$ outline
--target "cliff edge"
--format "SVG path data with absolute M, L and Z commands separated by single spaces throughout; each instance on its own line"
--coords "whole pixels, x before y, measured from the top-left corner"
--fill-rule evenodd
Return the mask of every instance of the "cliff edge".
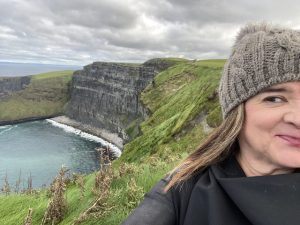
M 140 93 L 144 90 L 146 86 L 152 83 L 155 75 L 161 71 L 175 64 L 176 60 L 158 59 L 153 59 L 141 64 L 116 63 L 104 62 L 95 62 L 89 65 L 85 66 L 83 70 L 77 71 L 74 73 L 71 85 L 71 97 L 66 108 L 66 116 L 84 125 L 104 130 L 102 137 L 111 141 L 108 137 L 105 136 L 106 131 L 119 137 L 122 141 L 121 147 L 126 143 L 139 134 L 139 129 L 138 125 L 147 117 L 149 113 L 140 100 Z

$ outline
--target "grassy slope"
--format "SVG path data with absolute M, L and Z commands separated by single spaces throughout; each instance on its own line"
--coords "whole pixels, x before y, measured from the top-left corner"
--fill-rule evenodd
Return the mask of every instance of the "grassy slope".
M 0 102 L 0 121 L 7 121 L 23 119 L 31 117 L 51 116 L 52 115 L 59 114 L 63 112 L 63 107 L 68 100 L 68 83 L 70 82 L 73 72 L 74 71 L 59 71 L 55 72 L 45 73 L 41 74 L 32 76 L 31 82 L 24 90 L 17 92 L 13 94 L 7 99 Z
M 141 96 L 145 104 L 153 113 L 141 126 L 143 134 L 125 146 L 124 154 L 113 163 L 114 175 L 109 197 L 106 203 L 106 209 L 100 218 L 90 218 L 81 223 L 86 225 L 99 224 L 107 225 L 118 224 L 135 208 L 145 192 L 149 191 L 152 186 L 190 152 L 195 149 L 205 135 L 202 125 L 197 119 L 202 118 L 204 114 L 208 114 L 209 124 L 218 124 L 220 120 L 220 112 L 215 94 L 224 60 L 209 60 L 194 62 L 179 62 L 174 66 L 156 76 L 154 86 L 149 86 Z M 39 224 L 43 215 L 47 201 L 45 193 L 33 197 L 12 195 L 7 197 L 0 197 L 0 224 L 21 224 L 29 206 L 33 207 L 33 224 Z M 64 220 L 59 224 L 71 224 L 87 206 L 92 204 L 93 195 L 91 191 L 94 181 L 94 173 L 86 177 L 86 188 L 85 197 L 81 202 L 78 188 L 74 185 L 70 185 L 67 191 L 68 211 Z M 12 215 L 12 211 L 19 212 Z
M 203 136 L 201 134 L 201 124 L 196 124 L 189 130 L 188 134 L 181 134 L 182 129 L 186 126 L 196 117 L 202 113 L 209 114 L 215 110 L 218 106 L 217 99 L 207 100 L 213 96 L 216 90 L 219 78 L 220 71 L 224 63 L 224 61 L 205 61 L 181 63 L 159 74 L 155 78 L 155 83 L 154 87 L 149 87 L 142 93 L 142 100 L 149 109 L 153 113 L 149 119 L 142 123 L 141 128 L 143 135 L 137 138 L 125 146 L 124 154 L 119 161 L 139 161 L 155 153 L 161 157 L 170 155 L 165 151 L 168 149 L 179 152 L 192 150 L 196 147 L 191 144 L 189 140 L 195 129 L 200 131 L 196 132 L 198 139 L 192 142 L 199 143 Z M 176 135 L 177 140 L 173 139 Z

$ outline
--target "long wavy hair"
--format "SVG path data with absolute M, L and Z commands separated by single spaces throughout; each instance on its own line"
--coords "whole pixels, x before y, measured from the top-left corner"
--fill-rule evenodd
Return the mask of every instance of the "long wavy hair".
M 230 112 L 226 118 L 223 121 L 220 126 L 214 129 L 214 130 L 198 148 L 191 154 L 180 164 L 174 169 L 170 172 L 171 178 L 168 184 L 165 188 L 165 191 L 167 191 L 174 186 L 181 183 L 194 175 L 199 171 L 211 165 L 221 161 L 229 155 L 232 151 L 232 147 L 237 141 L 238 136 L 242 128 L 244 121 L 244 104 L 242 103 Z

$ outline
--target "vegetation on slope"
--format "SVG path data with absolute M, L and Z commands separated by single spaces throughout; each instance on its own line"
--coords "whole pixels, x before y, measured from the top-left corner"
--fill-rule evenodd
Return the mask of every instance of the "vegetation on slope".
M 0 101 L 0 121 L 11 121 L 24 119 L 34 117 L 47 117 L 49 116 L 63 113 L 63 108 L 69 97 L 68 85 L 71 80 L 73 71 L 60 71 L 40 74 L 38 75 L 33 75 L 30 83 L 24 90 L 16 92 L 12 94 L 7 98 Z
M 137 138 L 125 146 L 124 155 L 117 161 L 129 162 L 140 161 L 150 155 L 156 154 L 162 157 L 170 155 L 167 149 L 171 149 L 172 153 L 185 151 L 189 152 L 195 148 L 192 143 L 199 144 L 204 134 L 201 132 L 202 124 L 195 121 L 204 119 L 207 114 L 210 118 L 214 115 L 212 119 L 216 125 L 221 118 L 218 108 L 217 93 L 217 88 L 220 72 L 225 60 L 215 61 L 208 61 L 188 62 L 178 64 L 162 72 L 155 77 L 154 86 L 149 86 L 142 94 L 142 100 L 152 113 L 151 117 L 140 125 L 143 135 Z M 195 132 L 196 137 L 188 137 Z M 192 141 L 191 139 L 198 138 Z
M 150 190 L 153 185 L 169 171 L 181 160 L 194 150 L 201 141 L 208 133 L 206 125 L 215 126 L 220 123 L 221 117 L 216 92 L 220 73 L 225 60 L 208 60 L 206 61 L 180 61 L 173 66 L 157 75 L 154 82 L 142 93 L 142 99 L 145 105 L 151 112 L 149 118 L 141 124 L 142 135 L 127 144 L 121 157 L 113 163 L 113 171 L 107 196 L 96 209 L 96 213 L 86 217 L 80 224 L 90 225 L 95 224 L 111 225 L 120 224 L 137 205 L 145 193 Z M 0 212 L 0 224 L 21 224 L 26 215 L 29 206 L 33 207 L 33 224 L 40 224 L 48 201 L 45 191 L 37 195 L 29 197 L 21 195 L 0 196 L 0 209 L 6 208 Z M 85 190 L 84 197 L 80 199 L 80 189 L 71 182 L 66 189 L 67 209 L 64 219 L 60 224 L 72 224 L 83 212 L 94 204 L 97 197 L 94 190 L 96 173 L 85 177 Z M 11 214 L 13 210 L 20 213 Z

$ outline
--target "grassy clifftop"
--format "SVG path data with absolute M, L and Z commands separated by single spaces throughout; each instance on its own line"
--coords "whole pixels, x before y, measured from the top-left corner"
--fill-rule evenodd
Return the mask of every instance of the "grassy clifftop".
M 148 86 L 142 94 L 142 100 L 152 113 L 152 114 L 146 121 L 141 124 L 141 128 L 143 135 L 137 138 L 125 146 L 124 155 L 117 161 L 129 162 L 140 161 L 154 154 L 160 157 L 166 157 L 171 153 L 193 150 L 203 137 L 202 127 L 205 122 L 206 115 L 209 119 L 208 123 L 212 126 L 221 119 L 218 106 L 217 95 L 217 89 L 220 72 L 224 64 L 224 60 L 206 60 L 208 61 L 181 62 L 157 75 L 152 86 Z
M 7 121 L 11 121 L 20 120 L 33 117 L 47 117 L 53 115 L 59 114 L 63 112 L 63 107 L 68 100 L 69 94 L 68 88 L 68 84 L 71 80 L 73 71 L 58 71 L 56 72 L 45 73 L 41 74 L 32 76 L 30 84 L 23 90 L 13 93 L 8 97 L 0 101 L 0 122 Z
M 157 75 L 154 82 L 144 90 L 141 97 L 145 106 L 150 110 L 151 114 L 141 125 L 142 135 L 127 144 L 121 157 L 112 164 L 113 171 L 106 180 L 102 176 L 102 180 L 110 184 L 105 187 L 101 186 L 98 190 L 105 194 L 101 196 L 95 192 L 95 174 L 84 177 L 84 197 L 80 197 L 80 189 L 77 184 L 71 183 L 67 186 L 66 193 L 67 209 L 61 224 L 72 224 L 85 211 L 95 203 L 97 207 L 87 213 L 80 224 L 90 225 L 95 224 L 111 225 L 120 224 L 132 210 L 136 207 L 143 196 L 154 184 L 198 146 L 201 141 L 213 127 L 220 123 L 221 115 L 216 92 L 221 71 L 225 61 L 221 60 L 191 61 L 178 60 L 173 66 Z M 5 209 L 0 211 L 0 224 L 22 224 L 29 207 L 33 207 L 33 224 L 39 224 L 47 206 L 48 199 L 46 191 L 42 192 L 33 196 L 20 195 L 0 196 L 0 209 Z

